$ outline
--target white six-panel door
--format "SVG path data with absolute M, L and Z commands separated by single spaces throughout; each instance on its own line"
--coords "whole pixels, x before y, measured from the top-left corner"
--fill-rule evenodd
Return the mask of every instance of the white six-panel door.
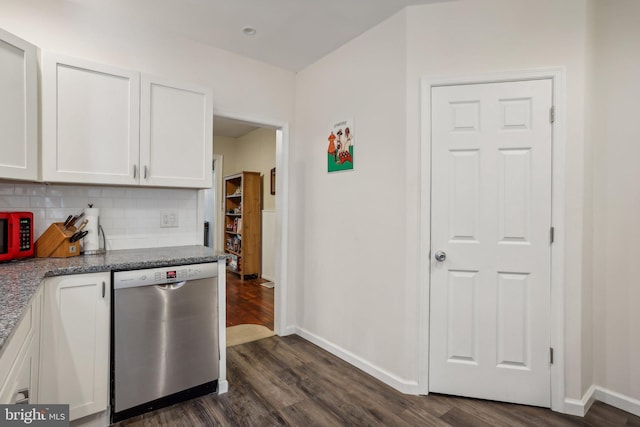
M 552 126 L 549 119 L 552 102 L 552 80 L 547 79 L 526 81 L 438 87 L 432 88 L 432 178 L 429 391 L 549 407 L 550 403 L 550 261 Z M 446 259 L 439 261 L 434 258 L 438 251 L 445 252 Z

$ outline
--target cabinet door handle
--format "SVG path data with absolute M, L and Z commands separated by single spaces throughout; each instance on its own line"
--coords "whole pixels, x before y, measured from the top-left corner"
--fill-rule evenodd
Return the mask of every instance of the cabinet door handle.
M 30 389 L 26 388 L 17 391 L 17 396 L 22 397 L 21 399 L 18 399 L 13 403 L 18 404 L 29 404 L 29 390 Z
M 106 289 L 106 285 L 104 280 L 102 283 L 102 298 L 105 298 Z
M 137 176 L 137 165 L 134 164 L 133 167 L 133 178 L 135 179 Z
M 148 168 L 145 164 L 144 169 L 144 179 L 146 180 L 148 176 Z

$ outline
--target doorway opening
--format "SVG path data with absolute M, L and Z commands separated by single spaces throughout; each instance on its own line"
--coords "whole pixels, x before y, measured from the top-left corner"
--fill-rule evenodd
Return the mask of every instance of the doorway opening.
M 276 264 L 276 259 L 282 259 L 282 220 L 282 183 L 278 192 L 276 187 L 280 176 L 278 164 L 283 164 L 282 157 L 283 131 L 281 126 L 216 115 L 214 119 L 213 151 L 214 163 L 214 183 L 213 222 L 210 227 L 210 237 L 213 247 L 218 251 L 227 253 L 230 257 L 227 267 L 226 285 L 227 299 L 226 305 L 227 347 L 267 337 L 278 333 L 277 312 L 281 308 L 276 296 L 282 295 L 280 270 Z

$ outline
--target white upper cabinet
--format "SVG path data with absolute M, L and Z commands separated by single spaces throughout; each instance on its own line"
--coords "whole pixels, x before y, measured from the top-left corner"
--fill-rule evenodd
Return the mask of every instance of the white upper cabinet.
M 38 180 L 38 104 L 37 99 L 38 95 L 36 47 L 21 39 L 5 31 L 0 29 L 0 154 L 0 178 L 24 180 Z
M 142 169 L 142 180 L 145 184 L 159 186 L 199 187 L 207 188 L 212 186 L 212 94 L 208 88 L 181 83 L 162 78 L 143 75 L 141 86 L 141 108 L 140 153 Z
M 44 54 L 42 59 L 43 103 L 43 181 L 58 182 L 200 188 L 209 188 L 211 184 L 212 128 L 212 95 L 210 89 L 143 75 L 141 80 L 140 73 L 97 64 L 53 54 Z
M 42 177 L 44 181 L 105 184 L 138 184 L 137 170 L 139 159 L 139 73 L 43 52 L 42 59 L 42 143 L 43 166 Z

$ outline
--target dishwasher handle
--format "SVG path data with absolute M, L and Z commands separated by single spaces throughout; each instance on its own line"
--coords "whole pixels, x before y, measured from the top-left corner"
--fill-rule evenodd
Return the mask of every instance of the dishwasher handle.
M 185 285 L 188 281 L 180 281 L 182 282 L 178 282 L 169 284 L 163 284 L 155 285 L 162 290 L 173 290 L 178 289 Z

